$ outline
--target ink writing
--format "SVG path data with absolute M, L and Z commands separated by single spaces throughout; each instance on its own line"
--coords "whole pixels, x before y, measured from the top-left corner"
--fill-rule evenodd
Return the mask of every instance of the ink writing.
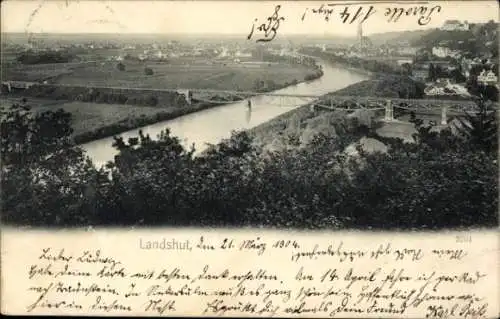
M 278 14 L 282 6 L 278 5 L 274 8 L 274 12 L 271 16 L 267 18 L 267 22 L 261 24 L 255 27 L 255 22 L 258 22 L 258 19 L 255 19 L 250 33 L 247 38 L 249 41 L 252 37 L 255 29 L 264 33 L 263 37 L 257 39 L 256 42 L 268 42 L 273 40 L 276 36 L 281 23 L 286 19 Z
M 160 253 L 150 261 L 147 257 L 152 251 L 140 249 L 138 255 L 130 257 L 101 250 L 71 250 L 71 246 L 42 248 L 26 268 L 26 301 L 24 310 L 29 313 L 37 313 L 110 314 L 182 315 L 188 313 L 196 315 L 217 316 L 221 315 L 278 316 L 313 315 L 330 317 L 369 316 L 418 316 L 430 318 L 450 318 L 454 317 L 481 318 L 491 313 L 491 300 L 482 288 L 488 284 L 487 268 L 482 267 L 482 263 L 471 263 L 465 268 L 463 262 L 471 256 L 464 248 L 395 244 L 391 242 L 378 242 L 362 245 L 353 245 L 349 240 L 308 242 L 287 238 L 267 240 L 265 236 L 217 236 L 203 235 L 191 241 L 195 243 L 191 251 L 171 252 L 183 257 L 178 260 Z M 426 263 L 442 267 L 425 267 Z
M 334 20 L 337 14 L 338 16 L 338 20 L 344 24 L 363 23 L 378 12 L 374 5 L 366 6 L 358 6 L 355 8 L 349 5 L 337 5 L 334 3 L 329 3 L 327 4 L 322 4 L 318 7 L 314 8 L 306 8 L 301 16 L 300 20 L 304 21 L 308 15 L 319 16 L 327 22 Z M 432 18 L 434 16 L 442 11 L 442 7 L 439 5 L 430 6 L 426 5 L 415 6 L 402 4 L 399 6 L 387 6 L 381 10 L 381 14 L 386 18 L 386 22 L 391 23 L 396 23 L 401 20 L 405 19 L 414 18 L 417 24 L 418 25 L 423 26 L 428 25 Z

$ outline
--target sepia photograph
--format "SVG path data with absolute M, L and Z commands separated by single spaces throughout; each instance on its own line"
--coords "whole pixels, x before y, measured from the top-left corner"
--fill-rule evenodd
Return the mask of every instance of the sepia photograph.
M 497 1 L 267 1 L 9 0 L 1 2 L 1 62 L 0 313 L 10 315 L 258 317 L 486 319 L 500 316 L 498 205 L 498 49 L 499 9 Z
M 60 228 L 109 226 L 242 227 L 343 230 L 347 229 L 404 230 L 490 228 L 498 225 L 498 4 L 494 1 L 315 2 L 219 1 L 62 1 L 2 1 L 1 112 L 1 191 L 3 224 L 23 228 L 53 227 Z

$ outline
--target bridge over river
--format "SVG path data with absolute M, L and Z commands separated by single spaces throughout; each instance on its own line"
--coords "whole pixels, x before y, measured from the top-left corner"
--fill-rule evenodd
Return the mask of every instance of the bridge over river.
M 251 102 L 247 105 L 251 106 L 252 99 L 260 97 L 274 97 L 273 103 L 268 103 L 269 106 L 292 107 L 303 104 L 313 104 L 317 107 L 335 110 L 348 108 L 353 109 L 385 109 L 387 113 L 385 118 L 392 118 L 392 108 L 405 109 L 420 112 L 438 108 L 442 109 L 445 115 L 447 110 L 458 112 L 471 111 L 475 110 L 475 101 L 463 100 L 426 99 L 390 98 L 371 96 L 349 96 L 329 94 L 309 94 L 291 93 L 279 91 L 269 92 L 222 90 L 218 90 L 191 88 L 167 88 L 157 89 L 134 87 L 91 86 L 87 89 L 105 89 L 111 92 L 129 91 L 152 92 L 175 92 L 184 95 L 189 105 L 194 101 L 218 104 L 231 104 L 243 100 L 248 100 Z M 60 84 L 49 84 L 20 81 L 5 81 L 1 83 L 5 85 L 9 88 L 13 87 L 22 89 L 26 89 L 34 85 L 44 86 L 67 87 L 75 87 L 75 86 Z
M 441 113 L 442 119 L 446 119 L 447 112 L 461 112 L 474 109 L 475 104 L 471 101 L 441 100 L 418 100 L 391 98 L 350 96 L 344 96 L 328 94 L 358 82 L 368 79 L 368 75 L 324 63 L 322 67 L 324 74 L 321 78 L 291 86 L 271 92 L 232 91 L 189 88 L 153 89 L 113 87 L 102 87 L 111 90 L 172 91 L 183 94 L 189 99 L 223 104 L 219 106 L 129 131 L 119 134 L 124 138 L 137 137 L 139 130 L 155 138 L 162 130 L 169 128 L 174 136 L 178 136 L 185 146 L 195 145 L 198 152 L 204 151 L 208 143 L 213 144 L 224 138 L 229 137 L 232 131 L 249 129 L 300 106 L 310 104 L 311 108 L 336 109 L 374 109 L 385 110 L 385 120 L 394 121 L 394 108 L 403 108 L 414 111 L 418 113 L 425 112 Z M 94 162 L 100 166 L 113 159 L 117 151 L 112 147 L 113 137 L 109 137 L 82 144 L 82 146 Z M 248 107 L 248 99 L 251 99 L 251 107 Z

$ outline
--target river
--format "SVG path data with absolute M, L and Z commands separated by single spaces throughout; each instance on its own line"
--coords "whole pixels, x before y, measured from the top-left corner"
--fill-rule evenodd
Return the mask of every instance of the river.
M 289 97 L 283 98 L 276 96 L 257 96 L 252 98 L 252 107 L 250 112 L 247 107 L 247 101 L 241 101 L 212 108 L 132 130 L 119 134 L 126 140 L 130 137 L 137 137 L 140 130 L 154 138 L 163 130 L 169 128 L 172 134 L 179 137 L 187 147 L 195 143 L 197 152 L 201 151 L 206 148 L 207 143 L 214 144 L 225 138 L 229 137 L 233 130 L 249 129 L 267 121 L 279 115 L 312 101 L 313 99 Z M 358 82 L 368 79 L 367 75 L 324 63 L 320 63 L 323 68 L 324 76 L 315 80 L 301 83 L 275 91 L 275 93 L 310 95 L 322 95 L 345 87 Z M 98 167 L 113 159 L 117 152 L 112 146 L 113 137 L 108 137 L 89 142 L 81 145 L 88 155 Z

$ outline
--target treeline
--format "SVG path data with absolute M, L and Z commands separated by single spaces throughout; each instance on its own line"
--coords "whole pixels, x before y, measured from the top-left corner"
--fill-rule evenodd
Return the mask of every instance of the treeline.
M 311 81 L 321 77 L 324 73 L 322 69 L 317 69 L 314 73 L 308 74 L 304 77 L 304 80 L 307 81 Z
M 256 79 L 254 82 L 253 89 L 257 92 L 268 92 L 273 91 L 287 87 L 291 85 L 295 85 L 299 83 L 299 82 L 296 78 L 290 82 L 286 81 L 285 83 L 281 84 L 276 83 L 274 80 L 268 79 L 269 80 Z M 310 81 L 314 80 L 323 76 L 323 71 L 320 69 L 318 69 L 313 72 L 305 75 L 303 81 Z
M 435 229 L 458 227 L 496 226 L 498 222 L 498 179 L 496 125 L 496 115 L 490 111 L 472 115 L 465 120 L 472 124 L 461 127 L 464 132 L 453 134 L 448 130 L 438 134 L 415 119 L 417 131 L 414 144 L 405 144 L 399 139 L 381 138 L 373 129 L 359 124 L 358 120 L 341 117 L 329 126 L 336 128 L 333 135 L 318 132 L 308 143 L 299 147 L 292 141 L 291 147 L 274 151 L 265 151 L 253 143 L 251 137 L 243 132 L 233 134 L 232 138 L 211 148 L 203 157 L 194 157 L 192 149 L 185 149 L 177 138 L 165 131 L 156 142 L 143 133 L 126 141 L 116 137 L 114 145 L 120 152 L 105 169 L 97 170 L 70 141 L 70 120 L 64 112 L 48 112 L 34 116 L 17 106 L 2 113 L 2 217 L 5 224 L 45 226 L 122 225 L 219 226 L 252 226 L 312 228 Z M 358 158 L 345 155 L 345 148 L 363 136 L 376 139 L 389 146 L 387 153 L 366 153 L 360 148 Z
M 320 68 L 317 64 L 316 59 L 309 57 L 302 56 L 280 55 L 275 54 L 268 52 L 264 52 L 262 55 L 262 60 L 268 62 L 283 63 L 298 64 L 312 67 L 316 68 Z
M 436 29 L 412 41 L 411 45 L 417 47 L 423 47 L 421 46 L 431 48 L 440 44 L 438 43 L 444 42 L 449 43 L 451 49 L 462 49 L 467 46 L 474 46 L 476 41 L 473 34 L 470 30 L 468 31 L 463 31 L 459 30 L 455 31 L 448 31 L 444 30 Z M 473 42 L 466 44 L 469 40 L 473 40 Z
M 444 68 L 439 65 L 435 65 L 432 63 L 429 65 L 428 78 L 429 81 L 434 82 L 440 78 L 448 78 L 457 83 L 464 83 L 467 79 L 463 73 L 462 66 L 458 65 L 454 68 L 452 70 L 448 70 L 448 68 Z
M 467 88 L 469 93 L 476 96 L 480 95 L 484 95 L 485 96 L 489 99 L 493 101 L 498 102 L 499 96 L 499 91 L 496 85 L 487 85 L 481 84 L 477 82 L 477 78 L 471 78 L 466 84 L 466 88 Z
M 375 73 L 390 74 L 400 74 L 405 71 L 402 67 L 398 67 L 381 61 L 365 59 L 356 57 L 352 57 L 338 56 L 331 53 L 326 52 L 322 52 L 319 48 L 312 49 L 303 49 L 304 53 L 314 55 L 319 57 L 329 62 L 334 63 L 338 63 L 346 65 L 355 68 L 361 69 Z
M 354 68 L 359 68 L 368 71 L 376 73 L 395 74 L 399 74 L 402 72 L 402 68 L 391 65 L 387 63 L 376 60 L 372 60 L 355 57 L 347 57 L 331 55 L 328 55 L 328 61 L 348 65 Z
M 22 64 L 39 64 L 62 63 L 68 63 L 73 61 L 76 57 L 75 55 L 65 51 L 41 51 L 39 52 L 30 50 L 22 53 L 15 59 Z
M 498 22 L 490 21 L 483 24 L 470 24 L 470 27 L 468 31 L 448 31 L 436 29 L 412 41 L 412 46 L 423 46 L 429 48 L 440 45 L 440 43 L 445 43 L 450 49 L 457 50 L 467 51 L 475 55 L 480 55 L 486 52 L 490 52 L 494 58 L 498 58 Z
M 414 80 L 406 76 L 386 75 L 384 76 L 380 76 L 375 79 L 367 80 L 359 82 L 337 91 L 332 95 L 363 96 L 370 96 L 394 98 L 422 99 L 425 95 L 425 84 Z
M 142 105 L 140 106 L 184 107 L 188 104 L 184 95 L 176 92 L 123 89 L 92 88 L 82 87 L 75 87 L 51 85 L 35 85 L 30 87 L 22 92 L 23 96 L 38 98 L 48 98 L 56 100 L 64 100 L 90 102 L 100 103 L 119 104 Z

